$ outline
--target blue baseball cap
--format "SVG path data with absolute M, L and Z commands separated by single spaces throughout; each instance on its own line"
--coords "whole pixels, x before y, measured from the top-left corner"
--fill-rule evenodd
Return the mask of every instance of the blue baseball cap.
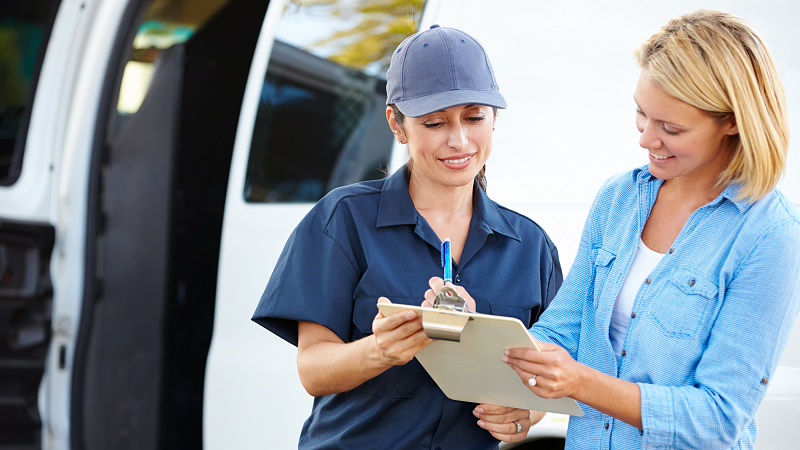
M 499 90 L 489 58 L 480 43 L 469 35 L 457 29 L 444 27 L 434 24 L 429 29 L 410 36 L 401 43 L 393 54 L 387 76 L 387 105 L 395 104 L 403 114 L 409 117 L 418 117 L 455 106 L 467 104 L 481 104 L 504 109 L 507 105 Z

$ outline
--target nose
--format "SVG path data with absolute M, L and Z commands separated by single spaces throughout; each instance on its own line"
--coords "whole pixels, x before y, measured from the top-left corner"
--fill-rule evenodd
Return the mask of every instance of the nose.
M 655 130 L 656 126 L 654 122 L 647 120 L 643 126 L 639 128 L 640 134 L 639 144 L 641 148 L 648 149 L 655 149 L 660 147 L 662 143 Z
M 461 150 L 467 147 L 468 139 L 468 129 L 459 122 L 457 120 L 451 127 L 449 131 L 448 140 L 448 146 L 457 150 Z

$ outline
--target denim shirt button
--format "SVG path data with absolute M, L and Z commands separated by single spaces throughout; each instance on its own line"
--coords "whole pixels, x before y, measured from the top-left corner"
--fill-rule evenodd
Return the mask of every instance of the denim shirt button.
M 695 281 L 696 280 L 693 279 L 689 280 L 688 284 L 689 286 L 693 286 L 695 285 Z
M 651 284 L 651 280 L 652 282 L 651 278 L 647 278 L 645 281 L 646 286 L 647 285 Z
M 769 381 L 767 377 L 763 377 L 765 378 L 762 378 L 761 383 L 762 385 L 766 385 L 768 382 Z
M 635 318 L 636 317 L 636 313 L 634 312 L 631 313 L 631 318 Z
M 609 424 L 607 421 L 604 425 L 604 427 L 607 431 L 609 428 Z
M 670 254 L 672 254 L 673 253 L 675 249 L 674 248 L 670 248 L 668 252 Z

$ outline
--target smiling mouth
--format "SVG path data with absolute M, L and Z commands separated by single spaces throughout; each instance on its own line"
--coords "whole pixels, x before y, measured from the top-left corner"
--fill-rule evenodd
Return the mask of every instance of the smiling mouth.
M 675 156 L 663 156 L 655 154 L 651 152 L 650 151 L 650 156 L 658 160 L 665 160 L 673 157 Z
M 472 159 L 473 156 L 468 156 L 463 158 L 457 159 L 443 159 L 441 160 L 445 163 L 452 164 L 462 164 L 467 162 Z

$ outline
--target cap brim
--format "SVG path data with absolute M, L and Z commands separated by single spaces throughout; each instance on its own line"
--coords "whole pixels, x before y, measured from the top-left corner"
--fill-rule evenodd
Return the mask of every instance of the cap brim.
M 485 105 L 505 109 L 507 105 L 505 100 L 498 90 L 452 90 L 437 93 L 422 97 L 395 102 L 395 104 L 404 115 L 412 118 L 419 117 L 456 106 L 473 104 L 480 105 Z

